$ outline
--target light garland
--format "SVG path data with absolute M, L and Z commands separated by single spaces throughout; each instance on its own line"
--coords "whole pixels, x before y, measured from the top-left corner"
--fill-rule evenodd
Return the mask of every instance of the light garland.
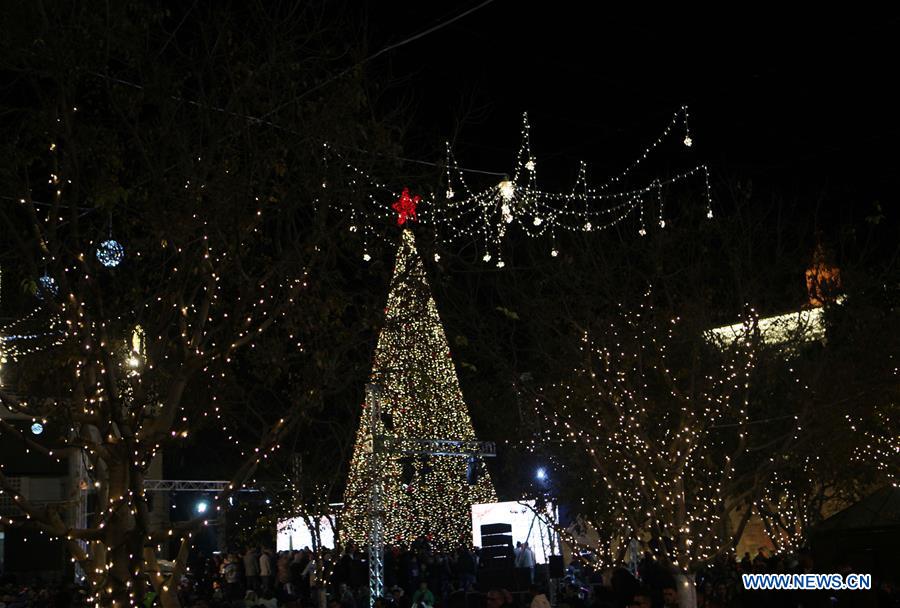
M 116 240 L 111 238 L 99 244 L 96 253 L 97 258 L 103 266 L 113 268 L 119 265 L 124 258 L 125 254 L 124 247 Z
M 468 441 L 475 439 L 475 434 L 459 384 L 449 347 L 422 263 L 417 253 L 412 232 L 404 229 L 397 256 L 385 313 L 384 325 L 375 351 L 371 379 L 383 387 L 382 411 L 393 416 L 394 430 L 388 432 L 380 421 L 376 432 L 408 439 L 446 439 Z M 407 468 L 414 474 L 408 484 L 404 484 L 402 455 L 388 457 L 383 475 L 384 501 L 384 537 L 387 543 L 410 543 L 420 536 L 427 536 L 436 547 L 453 548 L 471 538 L 471 505 L 496 501 L 495 491 L 486 473 L 473 486 L 466 482 L 466 458 L 448 457 L 415 458 Z M 342 520 L 343 540 L 366 544 L 368 537 L 369 486 L 372 480 L 372 439 L 368 413 L 364 405 L 347 483 Z
M 502 268 L 505 264 L 502 253 L 502 242 L 513 227 L 531 239 L 548 235 L 554 240 L 551 256 L 559 255 L 554 239 L 559 231 L 592 233 L 614 228 L 637 213 L 639 224 L 636 232 L 641 236 L 648 234 L 644 221 L 645 207 L 655 205 L 658 211 L 657 225 L 663 230 L 666 226 L 663 191 L 670 186 L 702 176 L 707 218 L 713 217 L 708 165 L 701 164 L 666 178 L 654 178 L 642 185 L 624 187 L 626 180 L 667 140 L 682 127 L 684 147 L 691 147 L 694 143 L 689 130 L 687 105 L 675 112 L 659 137 L 645 147 L 641 154 L 621 171 L 596 187 L 587 184 L 585 163 L 581 163 L 575 185 L 571 192 L 550 192 L 537 187 L 537 161 L 531 152 L 529 120 L 526 113 L 523 117 L 520 146 L 511 178 L 507 177 L 495 185 L 477 191 L 470 186 L 450 147 L 446 144 L 445 187 L 441 194 L 427 198 L 420 212 L 421 223 L 434 227 L 436 239 L 449 245 L 463 239 L 482 241 L 487 249 L 481 259 Z M 366 197 L 370 204 L 368 208 L 351 210 L 354 220 L 351 231 L 361 231 L 368 240 L 379 234 L 375 226 L 391 217 L 390 210 L 370 193 Z M 336 156 L 356 177 L 348 184 L 359 192 L 368 187 L 398 196 L 391 188 L 348 161 L 334 148 L 326 145 L 322 148 L 326 156 Z
M 78 499 L 85 500 L 87 490 L 95 494 L 96 511 L 84 529 L 71 529 L 16 494 L 12 498 L 23 515 L 9 524 L 34 526 L 41 533 L 67 542 L 73 561 L 81 567 L 88 584 L 90 604 L 123 606 L 139 604 L 129 573 L 148 572 L 162 590 L 179 575 L 161 575 L 154 554 L 130 553 L 125 545 L 108 541 L 107 530 L 115 530 L 132 542 L 142 527 L 125 525 L 130 518 L 142 518 L 148 505 L 143 490 L 135 491 L 122 478 L 109 475 L 110 467 L 123 465 L 131 481 L 139 478 L 163 447 L 186 438 L 206 418 L 223 419 L 216 400 L 198 404 L 179 398 L 166 400 L 172 375 L 206 374 L 212 386 L 241 348 L 254 349 L 261 334 L 296 309 L 297 300 L 307 286 L 308 269 L 290 270 L 283 276 L 269 268 L 247 270 L 246 282 L 235 284 L 234 250 L 246 251 L 265 235 L 257 236 L 270 208 L 260 203 L 261 197 L 251 197 L 242 226 L 248 231 L 232 249 L 197 212 L 184 215 L 197 228 L 181 240 L 167 230 L 162 241 L 150 241 L 151 250 L 135 251 L 135 260 L 150 262 L 161 277 L 160 284 L 146 287 L 147 297 L 119 315 L 103 304 L 94 275 L 100 267 L 113 268 L 124 259 L 124 247 L 112 238 L 96 245 L 88 239 L 60 243 L 69 233 L 58 228 L 68 222 L 58 211 L 44 213 L 30 192 L 18 202 L 28 207 L 41 244 L 38 262 L 48 269 L 34 284 L 37 306 L 32 312 L 0 329 L 0 362 L 58 365 L 62 393 L 53 396 L 43 395 L 54 388 L 35 384 L 25 389 L 38 394 L 20 398 L 4 392 L 3 402 L 9 409 L 32 417 L 32 433 L 22 433 L 4 424 L 3 432 L 15 433 L 26 446 L 60 462 L 65 451 L 81 452 L 84 465 Z M 222 498 L 242 487 L 246 473 L 267 460 L 280 448 L 280 438 L 299 412 L 295 410 L 269 427 L 259 444 L 241 451 L 246 460 Z M 175 561 L 176 571 L 182 569 L 196 528 L 209 522 L 190 521 L 160 532 L 152 531 L 146 541 L 181 541 L 183 550 Z M 62 205 L 69 181 L 54 173 L 49 180 L 54 209 Z M 50 347 L 69 349 L 67 359 L 22 360 Z M 191 203 L 202 200 L 207 184 L 188 182 L 185 195 Z M 48 449 L 33 440 L 37 429 L 59 448 Z M 58 166 L 59 147 L 51 143 L 49 166 Z M 0 493 L 12 487 L 0 464 Z M 168 427 L 161 428 L 161 421 L 171 419 Z
M 871 468 L 878 472 L 895 487 L 900 487 L 900 407 L 895 404 L 886 404 L 875 408 L 874 416 L 864 419 L 847 415 L 846 418 L 850 431 L 861 439 L 853 451 L 852 460 L 854 464 Z
M 736 477 L 736 458 L 746 437 L 750 383 L 756 365 L 753 346 L 748 340 L 735 345 L 722 355 L 719 365 L 690 373 L 692 363 L 683 360 L 683 353 L 672 354 L 681 320 L 676 317 L 663 322 L 647 301 L 629 311 L 620 305 L 616 319 L 605 326 L 595 340 L 585 333 L 581 342 L 586 364 L 575 370 L 576 383 L 555 384 L 539 391 L 535 407 L 548 424 L 526 447 L 536 452 L 548 445 L 570 446 L 571 465 L 582 471 L 583 496 L 601 500 L 596 513 L 585 512 L 586 519 L 601 536 L 600 553 L 608 560 L 613 547 L 630 539 L 634 530 L 650 538 L 670 538 L 672 546 L 660 556 L 677 568 L 687 568 L 713 556 L 730 540 L 723 537 L 723 521 L 730 511 L 726 504 Z M 727 454 L 723 460 L 709 461 L 712 453 Z
M 43 274 L 37 281 L 37 288 L 35 295 L 41 300 L 54 298 L 58 293 L 58 287 L 55 279 L 47 274 Z
M 0 328 L 0 365 L 8 363 L 14 363 L 27 356 L 62 344 L 64 333 L 60 319 L 55 316 L 51 317 L 47 326 L 41 330 L 26 333 L 18 327 L 34 321 L 38 311 L 34 309 L 31 313 Z M 2 377 L 0 377 L 0 384 L 2 384 Z

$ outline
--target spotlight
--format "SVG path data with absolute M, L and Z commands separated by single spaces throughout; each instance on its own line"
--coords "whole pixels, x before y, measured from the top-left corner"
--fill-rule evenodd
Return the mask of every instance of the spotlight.
M 38 422 L 34 422 L 31 426 L 30 428 L 31 432 L 35 435 L 39 435 L 43 432 L 44 428 L 42 424 Z
M 201 515 L 207 512 L 209 506 L 208 502 L 204 500 L 201 500 L 196 503 L 195 508 L 196 512 Z
M 545 469 L 543 467 L 539 467 L 536 471 L 536 478 L 541 481 L 542 481 L 546 480 L 547 476 Z

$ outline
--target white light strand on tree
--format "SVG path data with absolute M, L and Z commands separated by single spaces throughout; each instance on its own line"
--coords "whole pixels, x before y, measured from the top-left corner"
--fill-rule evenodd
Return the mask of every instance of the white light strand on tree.
M 594 339 L 585 333 L 581 348 L 586 363 L 575 370 L 574 382 L 551 385 L 537 394 L 536 409 L 549 424 L 528 446 L 536 452 L 548 443 L 572 447 L 571 458 L 583 460 L 587 471 L 582 477 L 587 495 L 603 495 L 602 509 L 590 517 L 597 531 L 608 535 L 597 549 L 607 553 L 637 532 L 672 543 L 663 557 L 676 568 L 687 568 L 713 556 L 728 542 L 721 536 L 735 475 L 735 458 L 744 448 L 749 421 L 748 406 L 751 377 L 756 366 L 753 346 L 749 342 L 736 344 L 723 356 L 707 353 L 720 362 L 699 372 L 683 360 L 683 352 L 669 354 L 678 342 L 679 319 L 659 320 L 650 304 L 644 303 L 630 311 L 620 305 L 616 320 L 609 322 Z M 725 453 L 724 460 L 708 463 L 711 453 Z M 724 422 L 731 430 L 726 432 L 716 427 Z
M 158 403 L 147 380 L 160 368 L 183 357 L 200 366 L 212 386 L 239 348 L 255 349 L 259 335 L 289 314 L 307 285 L 307 267 L 262 279 L 251 278 L 245 293 L 236 295 L 223 285 L 235 274 L 228 270 L 236 255 L 218 244 L 215 232 L 199 213 L 208 194 L 206 184 L 187 182 L 184 187 L 185 210 L 196 204 L 197 212 L 185 211 L 199 230 L 183 241 L 167 238 L 134 253 L 135 264 L 153 258 L 164 278 L 159 285 L 184 284 L 194 299 L 179 302 L 168 293 L 150 288 L 143 305 L 117 316 L 96 309 L 97 273 L 123 260 L 124 251 L 115 251 L 112 259 L 95 253 L 96 241 L 87 237 L 59 249 L 58 257 L 48 252 L 54 241 L 42 237 L 39 261 L 45 268 L 44 275 L 34 282 L 35 310 L 1 329 L 0 352 L 11 360 L 21 360 L 50 346 L 70 349 L 76 379 L 61 398 L 3 395 L 3 403 L 13 411 L 31 416 L 33 423 L 57 423 L 59 437 L 53 437 L 64 449 L 49 449 L 0 420 L 4 432 L 18 435 L 26 447 L 59 462 L 66 447 L 80 450 L 86 460 L 84 486 L 96 494 L 95 524 L 86 530 L 74 530 L 65 523 L 46 520 L 47 514 L 13 491 L 0 462 L 0 492 L 10 494 L 23 516 L 7 523 L 30 526 L 41 535 L 69 542 L 73 562 L 103 566 L 87 572 L 91 603 L 120 606 L 124 603 L 109 600 L 108 580 L 115 565 L 121 584 L 123 564 L 136 576 L 147 571 L 165 591 L 172 576 L 147 569 L 156 563 L 156 555 L 122 554 L 122 545 L 109 545 L 103 529 L 137 513 L 147 505 L 143 489 L 113 488 L 114 479 L 104 480 L 100 463 L 124 441 L 120 430 L 124 424 L 133 429 L 131 459 L 138 470 L 145 470 L 165 443 L 186 439 L 196 421 L 180 399 L 171 414 L 172 425 L 161 433 L 152 406 Z M 69 222 L 60 217 L 71 181 L 53 173 L 48 181 L 50 204 L 38 203 L 30 190 L 18 203 L 34 212 L 34 227 L 43 237 Z M 243 252 L 264 237 L 258 233 L 270 209 L 279 209 L 256 196 L 246 208 L 246 233 L 239 245 Z M 250 466 L 257 466 L 277 451 L 288 420 L 275 421 L 258 446 L 243 450 Z M 150 533 L 154 546 L 174 540 L 193 548 L 195 531 L 210 521 L 192 521 Z M 117 335 L 112 327 L 130 326 L 145 318 L 170 320 L 142 336 L 140 358 L 136 358 L 130 335 Z M 243 479 L 218 495 L 211 516 L 217 516 L 225 508 L 220 501 L 240 488 Z M 198 416 L 222 419 L 214 399 Z M 42 329 L 5 335 L 11 329 L 32 321 Z M 58 167 L 59 147 L 50 143 L 48 166 Z M 97 437 L 84 430 L 92 427 L 106 429 Z M 176 566 L 185 566 L 186 554 L 175 559 Z M 137 605 L 142 598 L 130 594 L 130 605 Z M 74 385 L 80 382 L 82 393 L 75 395 Z M 50 210 L 42 216 L 37 211 L 49 205 Z

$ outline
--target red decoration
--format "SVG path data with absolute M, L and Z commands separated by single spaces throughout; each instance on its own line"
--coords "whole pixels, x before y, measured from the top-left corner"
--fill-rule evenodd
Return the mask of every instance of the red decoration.
M 416 211 L 416 206 L 421 198 L 417 195 L 410 197 L 408 188 L 404 188 L 400 198 L 391 206 L 398 214 L 397 222 L 398 226 L 401 226 L 409 219 L 417 222 Z

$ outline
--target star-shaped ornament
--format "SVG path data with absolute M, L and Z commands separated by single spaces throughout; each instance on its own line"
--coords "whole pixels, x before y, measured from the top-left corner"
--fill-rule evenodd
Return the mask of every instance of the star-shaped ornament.
M 398 213 L 397 224 L 400 226 L 404 225 L 408 220 L 417 221 L 416 212 L 416 206 L 421 198 L 417 195 L 410 197 L 408 188 L 404 188 L 400 198 L 392 205 L 392 209 Z

